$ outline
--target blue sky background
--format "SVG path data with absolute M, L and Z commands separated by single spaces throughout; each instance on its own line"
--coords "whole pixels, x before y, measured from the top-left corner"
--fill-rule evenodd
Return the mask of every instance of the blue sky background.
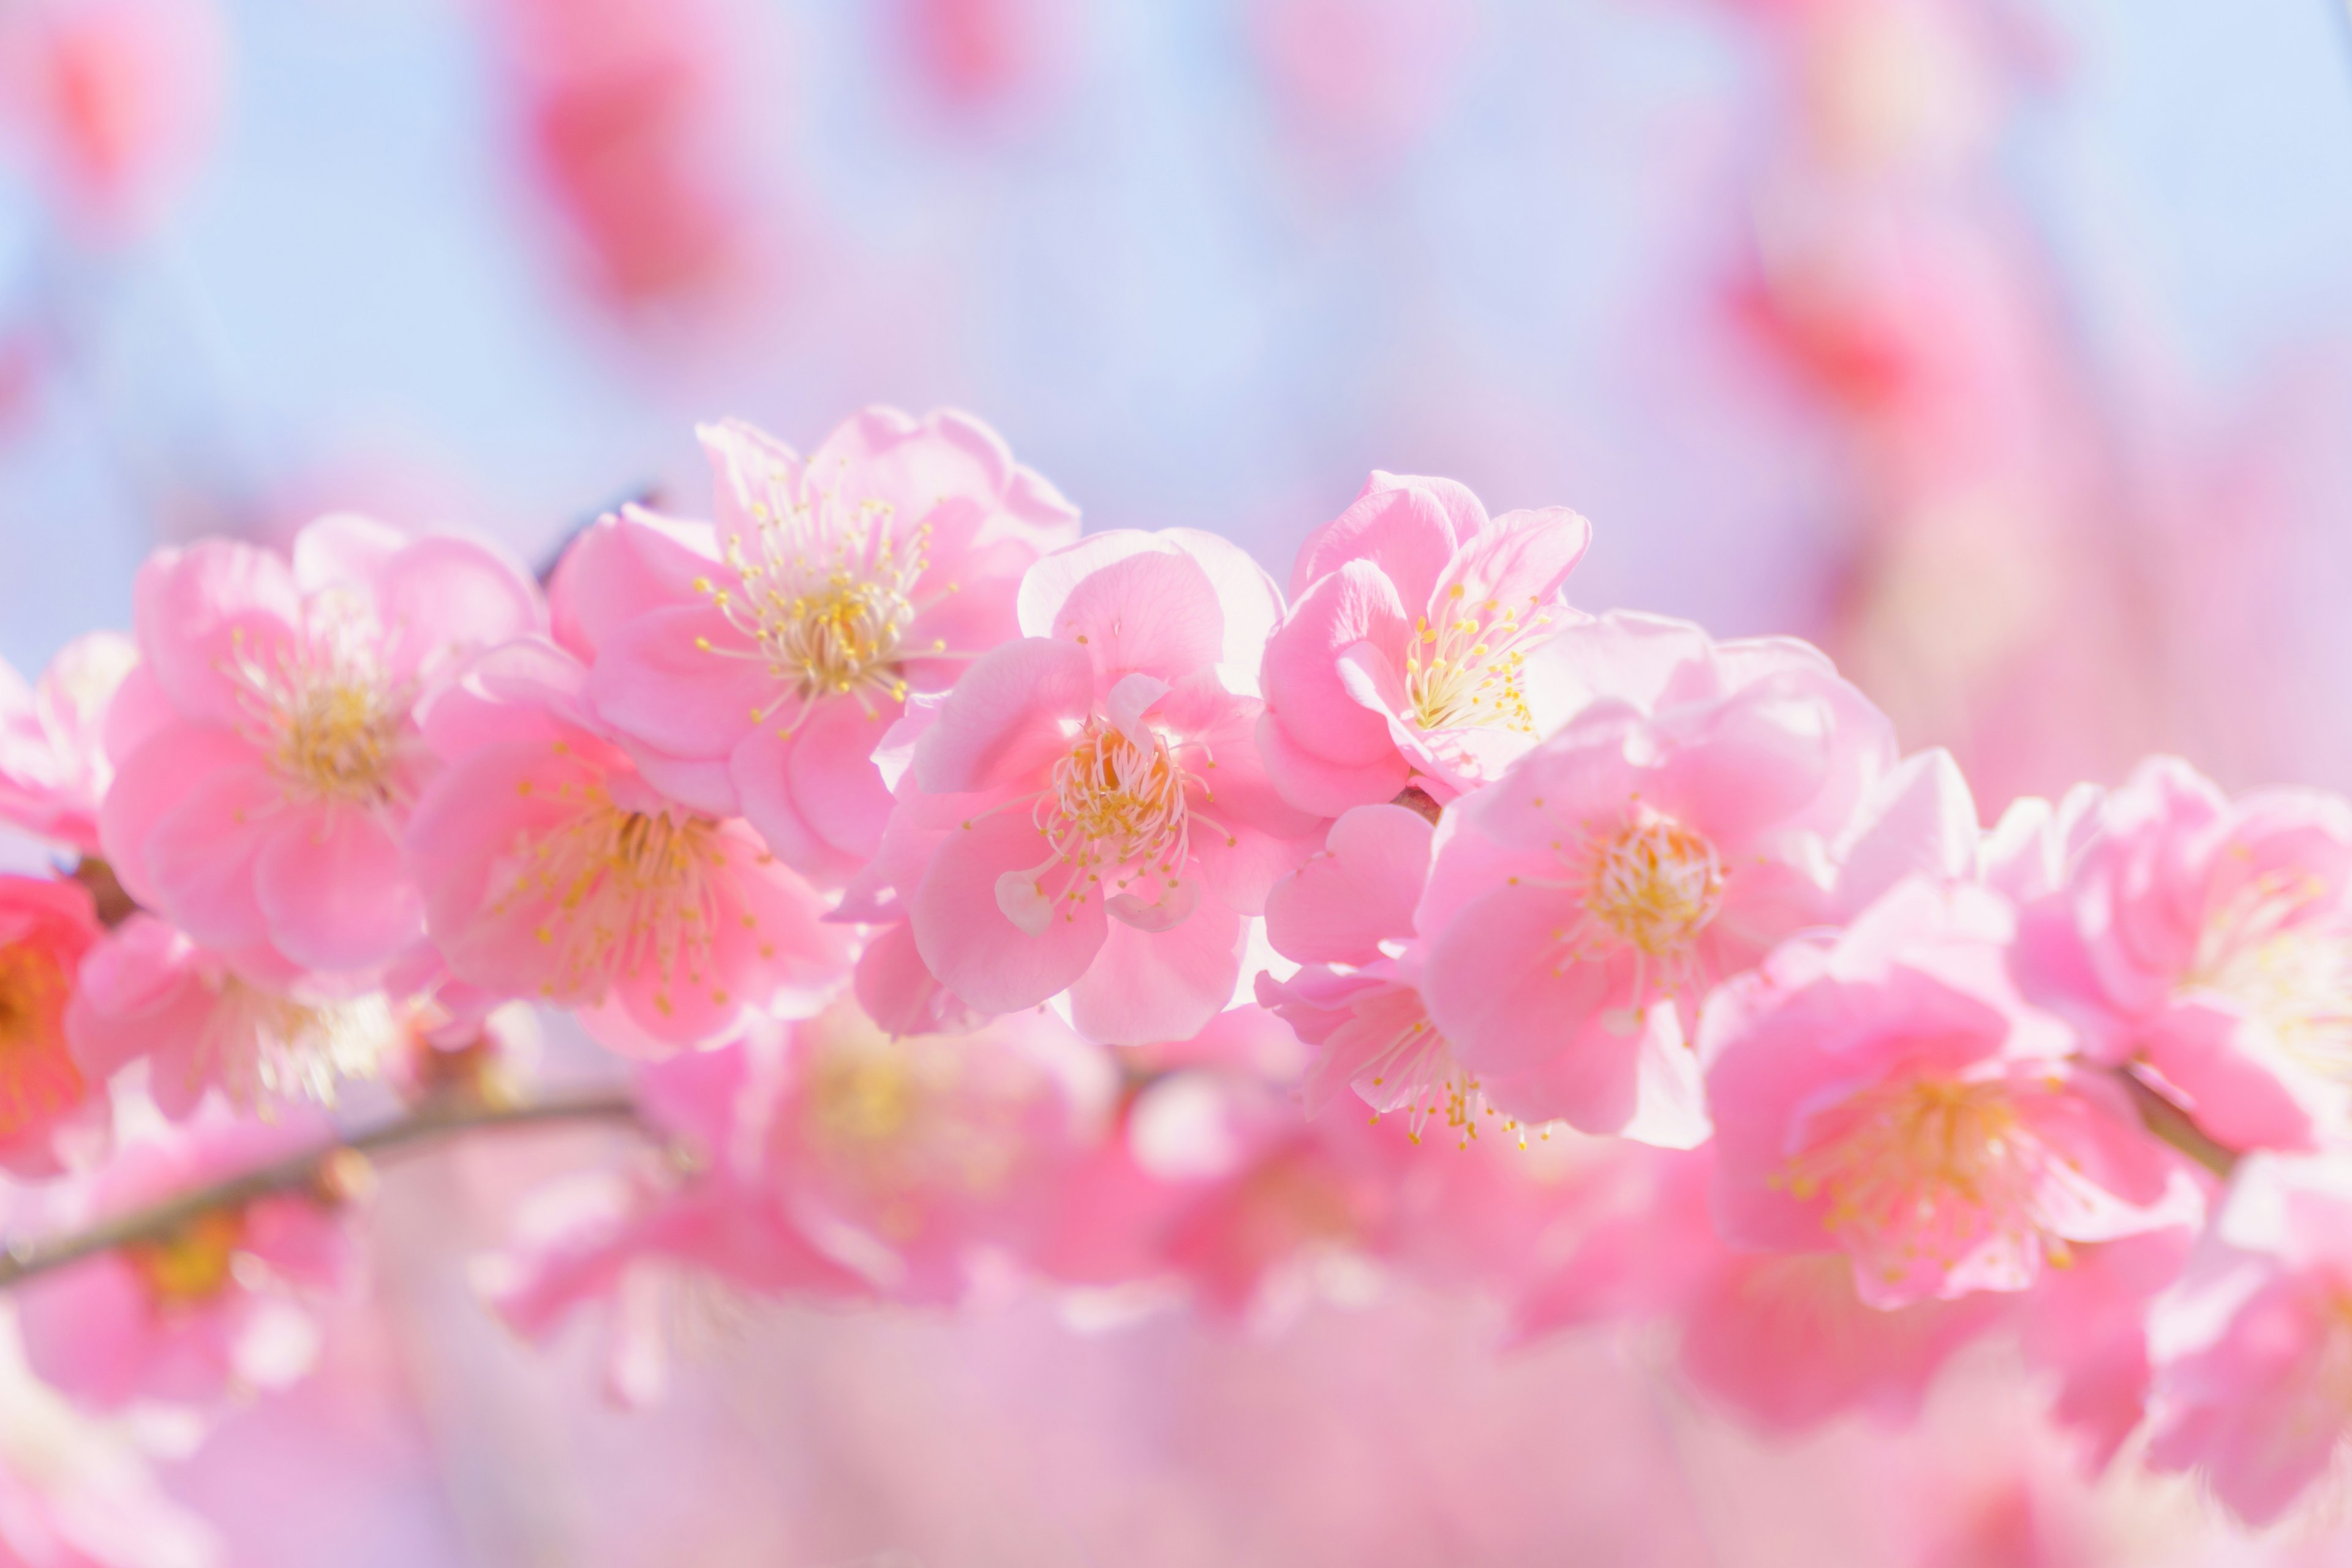
M 1103 525 L 1191 522 L 1242 537 L 1275 566 L 1377 466 L 1455 472 L 1498 506 L 1566 501 L 1596 519 L 1586 602 L 1635 602 L 1744 630 L 1806 626 L 1828 538 L 1807 456 L 1709 403 L 1688 342 L 1643 336 L 1679 289 L 1704 289 L 1760 68 L 1739 26 L 1710 8 L 1640 0 L 1489 0 L 1447 113 L 1392 169 L 1330 180 L 1284 137 L 1231 4 L 1096 6 L 1060 98 L 1013 128 L 948 125 L 910 89 L 875 7 L 775 0 L 782 70 L 758 112 L 806 261 L 772 341 L 729 363 L 655 368 L 590 311 L 556 266 L 545 214 L 512 149 L 480 28 L 457 0 L 235 0 L 233 108 L 214 161 L 152 243 L 105 258 L 60 247 L 24 184 L 0 187 L 0 300 L 64 312 L 79 362 L 0 453 L 0 654 L 30 667 L 79 628 L 125 618 L 133 564 L 155 532 L 316 493 L 322 474 L 416 470 L 476 525 L 529 549 L 651 479 L 699 500 L 693 418 L 742 411 L 805 445 L 856 402 L 962 403 L 991 421 Z M 2053 8 L 2074 50 L 2064 89 L 2020 117 L 2002 165 L 2063 266 L 2070 309 L 2122 368 L 2222 411 L 2282 363 L 2352 329 L 2352 47 L 2332 0 L 2067 0 Z

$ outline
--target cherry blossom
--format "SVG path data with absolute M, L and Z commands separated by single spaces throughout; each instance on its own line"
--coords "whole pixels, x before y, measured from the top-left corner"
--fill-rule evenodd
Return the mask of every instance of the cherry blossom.
M 401 858 L 400 837 L 433 768 L 415 717 L 420 705 L 470 652 L 537 629 L 544 615 L 530 580 L 485 546 L 452 537 L 410 540 L 380 524 L 343 516 L 315 522 L 296 540 L 291 556 L 216 539 L 157 552 L 138 576 L 136 626 L 142 662 L 116 700 L 134 704 L 144 726 L 118 747 L 119 773 L 100 811 L 100 836 L 109 862 L 136 900 L 228 960 L 265 974 L 296 970 L 354 975 L 380 969 L 423 934 L 423 901 Z

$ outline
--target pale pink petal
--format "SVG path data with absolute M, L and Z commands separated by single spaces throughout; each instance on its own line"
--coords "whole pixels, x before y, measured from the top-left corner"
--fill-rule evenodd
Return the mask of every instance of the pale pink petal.
M 1092 965 L 1070 988 L 1071 1022 L 1080 1034 L 1106 1044 L 1129 1045 L 1187 1038 L 1200 1030 L 1233 1001 L 1240 973 L 1247 921 L 1213 899 L 1202 901 L 1190 918 L 1166 931 L 1150 932 L 1114 920 Z
M 1314 581 L 1352 559 L 1369 560 L 1394 584 L 1402 604 L 1417 607 L 1428 605 L 1447 563 L 1461 543 L 1487 526 L 1484 509 L 1470 491 L 1454 481 L 1395 475 L 1375 469 L 1355 501 L 1339 517 L 1309 537 L 1297 556 L 1291 584 L 1292 596 L 1301 596 Z
M 191 778 L 185 773 L 175 802 L 161 812 L 142 842 L 133 847 L 160 910 L 199 941 L 212 947 L 231 948 L 268 940 L 268 923 L 253 887 L 256 862 L 267 842 L 281 829 L 285 806 L 279 787 L 259 759 L 247 752 L 243 758 Z
M 365 592 L 384 566 L 412 542 L 400 528 L 355 513 L 343 512 L 323 516 L 302 528 L 295 538 L 289 556 L 296 582 L 305 595 L 331 588 Z
M 1516 610 L 1522 624 L 1539 614 L 1556 596 L 1590 544 L 1591 526 L 1583 517 L 1563 507 L 1510 512 L 1494 520 L 1486 529 L 1465 540 L 1441 576 L 1429 603 L 1433 612 L 1445 610 L 1459 587 L 1461 603 L 1467 607 L 1495 606 L 1499 610 Z
M 546 617 L 536 584 L 517 566 L 479 543 L 444 535 L 419 540 L 399 552 L 378 571 L 372 586 L 384 634 L 383 656 L 390 669 L 400 674 L 429 670 L 455 657 L 545 630 Z
M 732 626 L 715 605 L 698 604 L 654 610 L 609 632 L 588 675 L 588 694 L 598 716 L 614 729 L 666 754 L 684 759 L 723 760 L 745 733 L 756 727 L 788 728 L 802 717 L 804 700 L 788 691 L 748 637 Z
M 1266 935 L 1277 952 L 1300 963 L 1368 963 L 1381 957 L 1381 942 L 1405 940 L 1413 934 L 1412 914 L 1429 871 L 1434 827 L 1416 812 L 1389 804 L 1354 807 L 1333 823 L 1323 850 L 1274 888 L 1265 900 Z
M 423 900 L 407 876 L 398 843 L 383 822 L 362 809 L 329 807 L 289 814 L 262 849 L 255 868 L 255 894 L 278 950 L 300 965 L 331 973 L 354 973 L 384 963 L 425 931 Z
M 289 566 L 275 553 L 242 543 L 207 539 L 181 550 L 161 551 L 142 566 L 134 585 L 135 616 L 143 663 L 179 713 L 191 720 L 234 726 L 246 718 L 236 686 L 226 673 L 242 655 L 265 664 L 288 645 L 301 616 L 299 593 Z
M 918 785 L 933 794 L 956 794 L 1006 787 L 1032 780 L 1071 746 L 1079 723 L 1092 711 L 1096 689 L 1093 667 L 1085 651 L 1069 644 L 1032 637 L 1001 646 L 980 658 L 942 703 L 935 721 L 916 745 L 912 772 Z
M 721 550 L 735 541 L 755 560 L 763 519 L 782 516 L 800 500 L 801 461 L 793 449 L 743 420 L 730 419 L 696 430 L 713 469 L 717 538 Z
M 915 945 L 910 924 L 902 921 L 888 926 L 873 939 L 860 956 L 856 971 L 855 992 L 859 1006 L 885 1031 L 897 1036 L 965 1031 L 982 1020 L 932 975 Z
M 1350 693 L 1339 670 L 1339 656 L 1359 643 L 1370 643 L 1391 666 L 1402 666 L 1411 623 L 1389 580 L 1370 562 L 1351 561 L 1313 584 L 1265 650 L 1262 678 L 1269 711 L 1276 716 L 1286 742 L 1323 763 L 1356 767 L 1385 763 L 1394 750 L 1384 711 L 1364 705 Z
M 1270 711 L 1262 716 L 1256 731 L 1257 752 L 1274 786 L 1285 800 L 1298 809 L 1318 816 L 1335 816 L 1357 805 L 1391 800 L 1410 781 L 1411 768 L 1392 745 L 1385 745 L 1379 759 L 1359 766 L 1333 763 L 1295 746 Z
M 676 521 L 633 506 L 599 519 L 567 545 L 548 588 L 553 636 L 562 646 L 583 660 L 593 659 L 603 640 L 620 626 L 653 611 L 703 601 L 696 583 L 715 574 L 719 565 L 713 531 L 709 524 Z
M 949 833 L 908 902 L 915 940 L 925 963 L 950 991 L 984 1014 L 1003 1013 L 1037 1005 L 1072 985 L 1104 947 L 1107 922 L 1099 897 L 1066 905 L 1041 936 L 1029 936 L 1009 921 L 996 904 L 996 882 L 1005 873 L 1042 867 L 1053 858 L 1051 847 L 1029 818 L 1026 805 L 1016 805 Z
M 1090 573 L 1071 587 L 1054 619 L 1051 637 L 1064 647 L 1076 642 L 1090 656 L 1098 685 L 1105 689 L 1129 672 L 1140 672 L 1173 681 L 1222 660 L 1224 647 L 1225 616 L 1212 580 L 1193 556 L 1171 544 L 1128 554 Z
M 1569 962 L 1562 936 L 1581 916 L 1574 900 L 1552 889 L 1507 885 L 1465 904 L 1433 939 L 1422 987 L 1432 1016 L 1465 1063 L 1506 1074 L 1534 1068 L 1572 1045 L 1591 1045 L 1583 1026 L 1608 1005 L 1612 990 L 1610 963 Z M 1603 1044 L 1603 1049 L 1621 1058 L 1624 1108 L 1630 1115 L 1636 1042 L 1629 1027 L 1619 1045 Z

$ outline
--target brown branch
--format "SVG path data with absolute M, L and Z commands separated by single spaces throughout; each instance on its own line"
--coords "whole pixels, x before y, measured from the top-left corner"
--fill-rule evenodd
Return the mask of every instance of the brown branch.
M 308 1192 L 331 1202 L 350 1184 L 338 1172 L 356 1156 L 383 1156 L 471 1131 L 510 1130 L 571 1121 L 635 1121 L 635 1104 L 625 1089 L 596 1089 L 501 1108 L 478 1105 L 424 1106 L 393 1120 L 59 1237 L 37 1241 L 12 1239 L 0 1258 L 0 1290 L 42 1273 L 123 1246 L 166 1238 L 205 1212 L 240 1206 L 274 1194 Z
M 2116 1075 L 2128 1091 L 2148 1132 L 2226 1181 L 2233 1172 L 2239 1156 L 2203 1133 L 2183 1110 L 2126 1068 Z

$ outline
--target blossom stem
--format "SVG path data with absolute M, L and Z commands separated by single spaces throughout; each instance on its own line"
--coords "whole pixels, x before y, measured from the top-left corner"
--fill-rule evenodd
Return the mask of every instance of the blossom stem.
M 428 1101 L 395 1118 L 212 1184 L 98 1223 L 83 1230 L 44 1240 L 11 1237 L 0 1256 L 0 1290 L 43 1273 L 123 1246 L 166 1237 L 205 1212 L 237 1207 L 278 1194 L 309 1194 L 328 1204 L 347 1198 L 363 1183 L 367 1158 L 413 1151 L 467 1132 L 515 1130 L 570 1121 L 636 1121 L 636 1103 L 625 1089 L 597 1089 L 554 1096 L 527 1104 L 492 1106 L 471 1100 L 456 1103 Z
M 2208 1137 L 2179 1108 L 2126 1069 L 2116 1075 L 2131 1097 L 2146 1129 L 2154 1136 L 2226 1181 L 2235 1169 L 2239 1155 Z

